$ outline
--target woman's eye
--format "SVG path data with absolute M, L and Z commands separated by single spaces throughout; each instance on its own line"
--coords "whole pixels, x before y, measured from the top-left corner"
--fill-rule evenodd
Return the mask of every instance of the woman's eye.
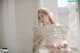
M 43 17 L 45 16 L 40 16 Z

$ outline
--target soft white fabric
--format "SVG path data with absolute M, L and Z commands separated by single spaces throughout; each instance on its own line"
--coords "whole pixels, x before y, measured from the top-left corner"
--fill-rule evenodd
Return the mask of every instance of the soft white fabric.
M 39 48 L 42 48 L 43 47 L 43 45 L 46 45 L 46 44 L 54 44 L 56 46 L 64 43 L 67 43 L 66 40 L 65 41 L 62 40 L 62 34 L 64 33 L 65 34 L 67 33 L 67 28 L 62 26 L 62 25 L 56 25 L 56 24 L 52 24 L 52 25 L 44 25 L 45 26 L 39 27 L 39 28 L 37 27 L 38 30 L 37 31 L 38 34 L 36 36 L 39 36 L 39 39 L 35 41 L 35 43 L 34 44 L 38 45 L 38 47 L 35 49 L 38 50 L 38 51 L 36 51 L 37 52 L 39 51 Z M 37 43 L 38 42 L 38 40 L 40 41 L 40 44 Z M 41 40 L 41 41 L 40 40 Z

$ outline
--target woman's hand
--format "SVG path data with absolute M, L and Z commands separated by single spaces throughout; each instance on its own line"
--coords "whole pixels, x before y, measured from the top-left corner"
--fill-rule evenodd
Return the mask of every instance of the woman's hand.
M 68 43 L 65 39 L 62 43 L 62 48 L 67 48 L 68 47 Z
M 56 50 L 61 50 L 62 48 L 61 44 L 60 46 L 59 44 L 56 48 Z
M 65 44 L 59 45 L 55 48 L 58 50 L 60 50 L 68 47 L 68 44 L 64 43 Z
M 62 46 L 62 48 L 67 48 L 68 46 L 69 45 L 64 43 Z
M 69 47 L 68 46 L 68 44 L 64 44 L 62 45 L 58 45 L 56 48 L 56 50 L 60 51 L 59 50 Z

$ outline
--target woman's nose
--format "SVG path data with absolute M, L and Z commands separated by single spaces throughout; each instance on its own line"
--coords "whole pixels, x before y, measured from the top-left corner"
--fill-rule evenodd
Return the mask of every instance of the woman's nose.
M 41 18 L 41 21 L 43 21 L 43 18 Z

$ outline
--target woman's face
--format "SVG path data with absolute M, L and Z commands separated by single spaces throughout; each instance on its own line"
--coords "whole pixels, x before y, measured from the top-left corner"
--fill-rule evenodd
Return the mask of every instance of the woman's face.
M 44 24 L 48 23 L 49 19 L 48 16 L 43 13 L 39 13 L 38 15 L 39 17 L 39 21 L 43 23 Z

